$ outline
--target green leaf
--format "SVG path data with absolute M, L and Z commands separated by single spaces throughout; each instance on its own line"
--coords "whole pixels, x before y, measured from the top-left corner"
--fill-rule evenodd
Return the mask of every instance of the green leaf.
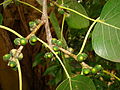
M 116 69 L 119 73 L 120 71 L 120 63 L 116 63 Z
M 50 16 L 50 20 L 52 24 L 56 34 L 59 40 L 61 39 L 61 32 L 59 24 L 54 12 L 51 12 Z M 63 41 L 65 48 L 67 46 L 66 42 L 63 36 L 62 38 L 62 43 Z
M 34 67 L 41 63 L 42 63 L 43 59 L 40 57 L 44 56 L 44 53 L 38 53 L 35 57 L 35 59 L 32 65 L 32 67 Z
M 95 86 L 94 85 L 94 84 L 91 79 L 85 76 L 79 75 L 76 76 L 71 78 L 72 89 L 70 89 L 69 80 L 69 79 L 64 80 L 57 88 L 56 90 L 96 90 Z
M 60 69 L 56 74 L 55 78 L 55 82 L 57 86 L 59 82 L 60 84 L 60 82 L 62 79 L 63 75 L 61 75 L 62 73 L 62 69 Z
M 2 14 L 0 12 L 0 26 L 2 24 L 3 18 Z
M 54 65 L 52 66 L 47 68 L 45 72 L 44 71 L 44 75 L 46 75 L 52 72 L 53 73 L 54 72 L 55 74 L 55 71 L 59 70 L 59 65 Z
M 52 24 L 54 29 L 55 29 L 55 32 L 59 40 L 61 37 L 60 27 L 58 21 L 54 12 L 51 12 L 50 16 L 50 20 Z
M 120 30 L 117 29 L 109 26 L 104 25 L 100 23 L 97 23 L 97 24 L 94 29 L 92 35 L 92 45 L 94 50 L 97 55 L 101 56 L 101 57 L 114 62 L 120 62 L 120 52 L 119 54 L 120 48 Z M 105 22 L 112 25 L 120 28 L 120 0 L 109 0 L 105 5 L 101 13 L 100 18 L 100 19 L 105 20 Z
M 95 78 L 94 77 L 93 81 L 96 87 L 96 90 L 107 90 L 107 84 L 105 82 Z
M 75 14 L 77 13 L 71 12 L 70 12 L 68 17 L 66 19 L 68 26 L 73 29 L 78 29 L 85 28 L 89 26 L 89 20 L 88 20 L 84 18 L 79 15 Z M 80 13 L 81 13 L 87 16 L 87 14 L 84 8 L 81 4 L 76 1 L 78 0 L 65 0 L 66 3 L 64 5 L 79 12 Z

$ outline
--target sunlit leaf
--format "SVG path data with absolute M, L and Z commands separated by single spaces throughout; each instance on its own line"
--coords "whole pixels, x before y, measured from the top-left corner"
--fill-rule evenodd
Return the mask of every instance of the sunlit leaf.
M 120 62 L 120 52 L 119 54 L 120 48 L 120 30 L 117 29 L 112 27 L 108 26 L 98 23 L 96 24 L 98 25 L 96 25 L 92 34 L 92 44 L 93 48 L 96 53 L 97 54 L 102 57 L 108 60 L 115 62 Z M 109 0 L 105 5 L 101 13 L 100 18 L 100 19 L 105 20 L 105 22 L 120 28 L 120 0 Z

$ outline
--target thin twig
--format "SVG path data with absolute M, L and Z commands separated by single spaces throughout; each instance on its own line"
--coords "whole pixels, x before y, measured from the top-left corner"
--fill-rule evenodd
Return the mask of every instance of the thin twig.
M 66 14 L 64 14 L 63 17 L 61 30 L 61 42 L 63 39 L 63 34 L 64 24 L 66 16 Z
M 84 40 L 81 48 L 79 53 L 77 55 L 81 54 L 83 51 L 87 41 L 88 37 L 90 33 L 97 21 L 97 19 L 98 21 L 100 17 L 98 17 L 92 24 L 88 30 Z
M 8 0 L 6 1 L 5 1 L 1 3 L 0 4 L 1 5 L 3 5 L 7 3 L 12 1 L 13 0 Z
M 12 29 L 2 25 L 0 25 L 0 28 L 4 29 L 10 32 L 11 32 L 17 36 L 21 38 L 23 38 L 23 36 L 22 36 L 18 33 Z
M 103 70 L 103 72 L 110 75 L 110 76 L 115 78 L 120 81 L 120 78 L 113 74 L 105 70 Z
M 35 34 L 44 23 L 44 21 L 41 21 L 35 28 L 26 38 L 27 40 L 30 39 L 31 36 Z
M 28 6 L 31 7 L 37 11 L 41 13 L 43 12 L 39 9 L 28 3 L 18 0 L 17 0 L 18 2 Z
M 22 90 L 22 75 L 20 66 L 19 61 L 15 58 L 19 56 L 24 47 L 25 46 L 20 46 L 17 50 L 15 54 L 12 59 L 13 60 L 17 60 L 15 62 L 17 63 L 19 76 L 19 83 L 20 85 L 19 86 L 20 90 Z M 42 22 L 37 25 L 39 26 L 35 26 L 37 27 L 26 37 L 27 40 L 30 39 L 31 36 L 35 34 L 44 23 L 45 22 L 40 21 Z
M 65 7 L 56 3 L 55 1 L 52 1 L 53 4 L 60 8 L 68 10 L 77 14 L 91 21 L 95 21 L 95 19 L 93 19 L 81 13 L 80 13 L 73 9 Z M 109 26 L 116 29 L 120 30 L 120 28 L 105 22 L 105 20 L 97 20 L 97 22 L 98 22 L 105 25 Z
M 31 39 L 29 38 L 34 35 L 44 23 L 42 20 L 35 28 L 26 38 L 27 40 Z M 18 56 L 21 52 L 24 46 L 20 46 L 17 50 L 16 53 L 13 58 L 15 57 L 19 57 Z
M 49 21 L 48 20 L 47 7 L 47 0 L 43 0 L 43 12 L 41 20 L 45 21 L 45 25 L 46 37 L 48 43 L 52 48 L 52 42 L 51 44 L 52 36 L 50 30 Z
M 20 64 L 18 60 L 16 59 L 17 66 L 18 68 L 19 80 L 19 90 L 22 90 L 22 74 Z
M 73 54 L 67 50 L 66 50 L 63 48 L 59 47 L 59 50 L 72 57 L 76 60 L 77 60 L 77 56 L 74 54 Z

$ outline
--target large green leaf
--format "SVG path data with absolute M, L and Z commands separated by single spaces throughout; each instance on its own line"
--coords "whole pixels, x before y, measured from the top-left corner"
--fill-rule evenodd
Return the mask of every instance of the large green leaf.
M 91 79 L 85 76 L 79 75 L 76 76 L 71 78 L 71 81 L 72 89 L 70 89 L 69 80 L 69 79 L 64 80 L 57 88 L 56 90 L 96 90 L 95 86 L 94 85 L 94 84 Z
M 71 12 L 69 13 L 69 17 L 66 18 L 67 23 L 70 28 L 74 29 L 78 29 L 85 28 L 89 26 L 89 20 L 88 20 L 84 18 L 79 15 L 75 14 L 77 13 Z M 87 16 L 87 14 L 84 8 L 81 4 L 76 1 L 78 0 L 64 0 L 64 6 L 67 7 L 68 7 L 77 11 L 80 13 L 81 13 Z M 59 5 L 61 2 L 60 1 L 62 0 L 58 0 Z
M 120 30 L 117 29 L 109 26 L 104 25 L 100 23 L 96 23 L 98 24 L 96 25 L 92 34 L 92 42 L 93 48 L 96 53 L 97 54 L 102 57 L 108 60 L 115 62 L 120 62 Z M 120 0 L 109 0 L 105 5 L 101 13 L 100 18 L 101 19 L 105 20 L 105 22 L 120 28 Z

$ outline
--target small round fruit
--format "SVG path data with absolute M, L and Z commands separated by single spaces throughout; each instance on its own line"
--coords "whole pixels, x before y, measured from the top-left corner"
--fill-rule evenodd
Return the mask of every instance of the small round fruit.
M 8 66 L 12 67 L 13 68 L 17 66 L 15 65 L 17 65 L 15 61 L 9 61 Z
M 82 56 L 84 57 L 84 61 L 88 56 L 86 53 L 82 53 Z
M 48 53 L 47 53 L 43 56 L 46 58 L 52 58 L 53 56 L 54 55 L 50 52 Z
M 27 42 L 26 38 L 20 38 L 20 44 L 22 45 L 26 45 L 27 43 Z
M 56 38 L 52 38 L 51 42 L 52 44 L 56 44 L 57 43 L 57 39 Z
M 29 23 L 29 27 L 32 28 L 36 26 L 36 23 L 34 21 L 30 21 Z
M 90 73 L 90 69 L 88 68 L 84 68 L 83 71 L 84 74 L 89 74 Z
M 58 51 L 54 52 L 58 55 L 60 55 L 60 51 Z
M 80 53 L 77 57 L 77 60 L 81 62 L 85 59 L 84 58 Z
M 85 61 L 88 56 L 86 53 L 82 53 L 77 56 L 77 60 L 82 62 L 84 59 Z
M 63 43 L 61 41 L 57 40 L 57 44 L 56 42 L 57 46 L 59 46 L 59 47 L 63 46 Z
M 23 53 L 20 53 L 18 57 L 18 60 L 22 60 L 23 58 Z
M 30 40 L 33 44 L 34 43 L 37 41 L 37 37 L 34 35 L 35 36 L 31 36 Z
M 66 54 L 64 54 L 65 59 L 66 58 L 70 58 L 70 56 Z
M 92 68 L 91 71 L 94 75 L 95 74 L 98 72 L 96 68 Z
M 99 71 L 102 70 L 102 66 L 101 65 L 97 65 L 93 68 L 95 68 Z
M 56 51 L 60 50 L 59 49 L 58 46 L 53 46 L 53 50 Z
M 50 6 L 54 6 L 54 4 L 52 3 L 50 3 Z
M 63 9 L 59 8 L 58 7 L 58 11 L 60 14 L 64 14 L 65 12 Z
M 13 57 L 16 53 L 17 49 L 12 49 L 10 52 L 10 53 Z
M 45 53 L 44 58 L 48 59 L 46 58 L 48 58 L 47 53 Z
M 36 44 L 37 43 L 32 42 L 29 40 L 30 45 L 32 45 L 32 46 Z
M 70 52 L 73 53 L 74 51 L 74 49 L 70 47 L 71 48 L 66 49 Z
M 7 61 L 8 60 L 11 58 L 11 54 L 6 54 L 3 56 L 3 60 Z
M 51 53 L 49 53 L 47 54 L 48 58 L 52 58 L 53 56 L 53 54 Z
M 20 45 L 20 38 L 16 38 L 14 41 L 15 46 L 16 45 Z

